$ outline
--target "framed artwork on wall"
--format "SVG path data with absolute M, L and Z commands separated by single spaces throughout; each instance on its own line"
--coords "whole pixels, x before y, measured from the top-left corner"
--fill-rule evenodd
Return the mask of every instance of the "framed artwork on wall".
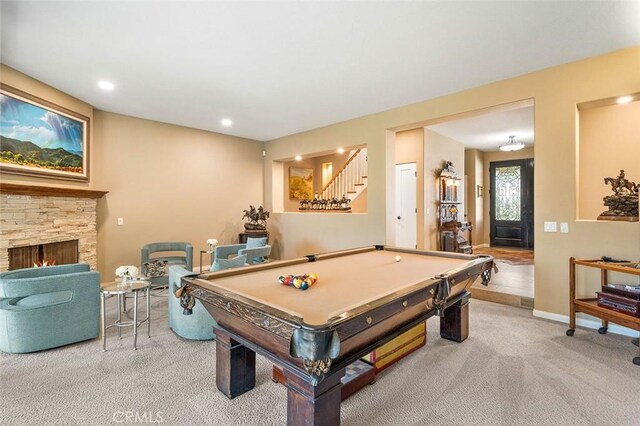
M 59 179 L 89 181 L 89 118 L 47 101 L 6 85 L 0 83 L 0 172 Z
M 289 170 L 289 199 L 312 199 L 314 195 L 313 190 L 313 169 L 290 167 Z

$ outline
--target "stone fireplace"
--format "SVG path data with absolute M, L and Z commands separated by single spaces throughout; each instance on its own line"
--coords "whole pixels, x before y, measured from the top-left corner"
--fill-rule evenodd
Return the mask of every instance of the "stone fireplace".
M 63 244 L 51 244 L 77 240 L 77 262 L 88 263 L 94 271 L 97 267 L 97 241 L 96 212 L 97 200 L 107 192 L 81 189 L 73 189 L 11 184 L 2 183 L 0 187 L 0 271 L 6 271 L 10 268 L 9 249 L 22 248 L 15 256 L 30 259 L 31 253 L 47 255 L 53 249 L 58 249 Z M 64 263 L 68 263 L 67 259 L 72 250 L 68 244 L 63 250 Z

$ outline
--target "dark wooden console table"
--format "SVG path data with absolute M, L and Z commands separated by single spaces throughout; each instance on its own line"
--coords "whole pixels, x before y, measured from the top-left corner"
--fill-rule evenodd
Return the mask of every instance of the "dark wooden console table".
M 261 238 L 266 237 L 268 242 L 269 235 L 268 231 L 262 231 L 260 232 L 247 232 L 239 233 L 239 243 L 242 244 L 247 243 L 247 239 L 250 238 Z

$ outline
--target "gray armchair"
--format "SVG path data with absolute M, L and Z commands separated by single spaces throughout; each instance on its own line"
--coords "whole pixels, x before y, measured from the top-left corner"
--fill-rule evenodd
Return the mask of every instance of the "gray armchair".
M 98 337 L 99 330 L 100 306 L 100 276 L 98 272 L 90 271 L 89 264 L 72 264 L 46 267 L 21 269 L 0 273 L 0 351 L 11 353 L 28 353 L 61 346 Z
M 190 271 L 193 271 L 193 245 L 187 242 L 159 242 L 144 245 L 141 250 L 141 262 L 142 272 L 149 277 L 154 288 L 167 287 L 169 282 L 168 273 L 169 266 L 179 265 Z

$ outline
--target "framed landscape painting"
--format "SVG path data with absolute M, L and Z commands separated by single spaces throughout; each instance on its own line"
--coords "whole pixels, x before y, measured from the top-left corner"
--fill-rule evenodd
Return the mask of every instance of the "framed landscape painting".
M 289 172 L 289 199 L 313 199 L 313 169 L 290 167 Z
M 6 85 L 2 84 L 0 88 L 0 172 L 63 179 L 88 181 L 89 177 L 89 118 Z

